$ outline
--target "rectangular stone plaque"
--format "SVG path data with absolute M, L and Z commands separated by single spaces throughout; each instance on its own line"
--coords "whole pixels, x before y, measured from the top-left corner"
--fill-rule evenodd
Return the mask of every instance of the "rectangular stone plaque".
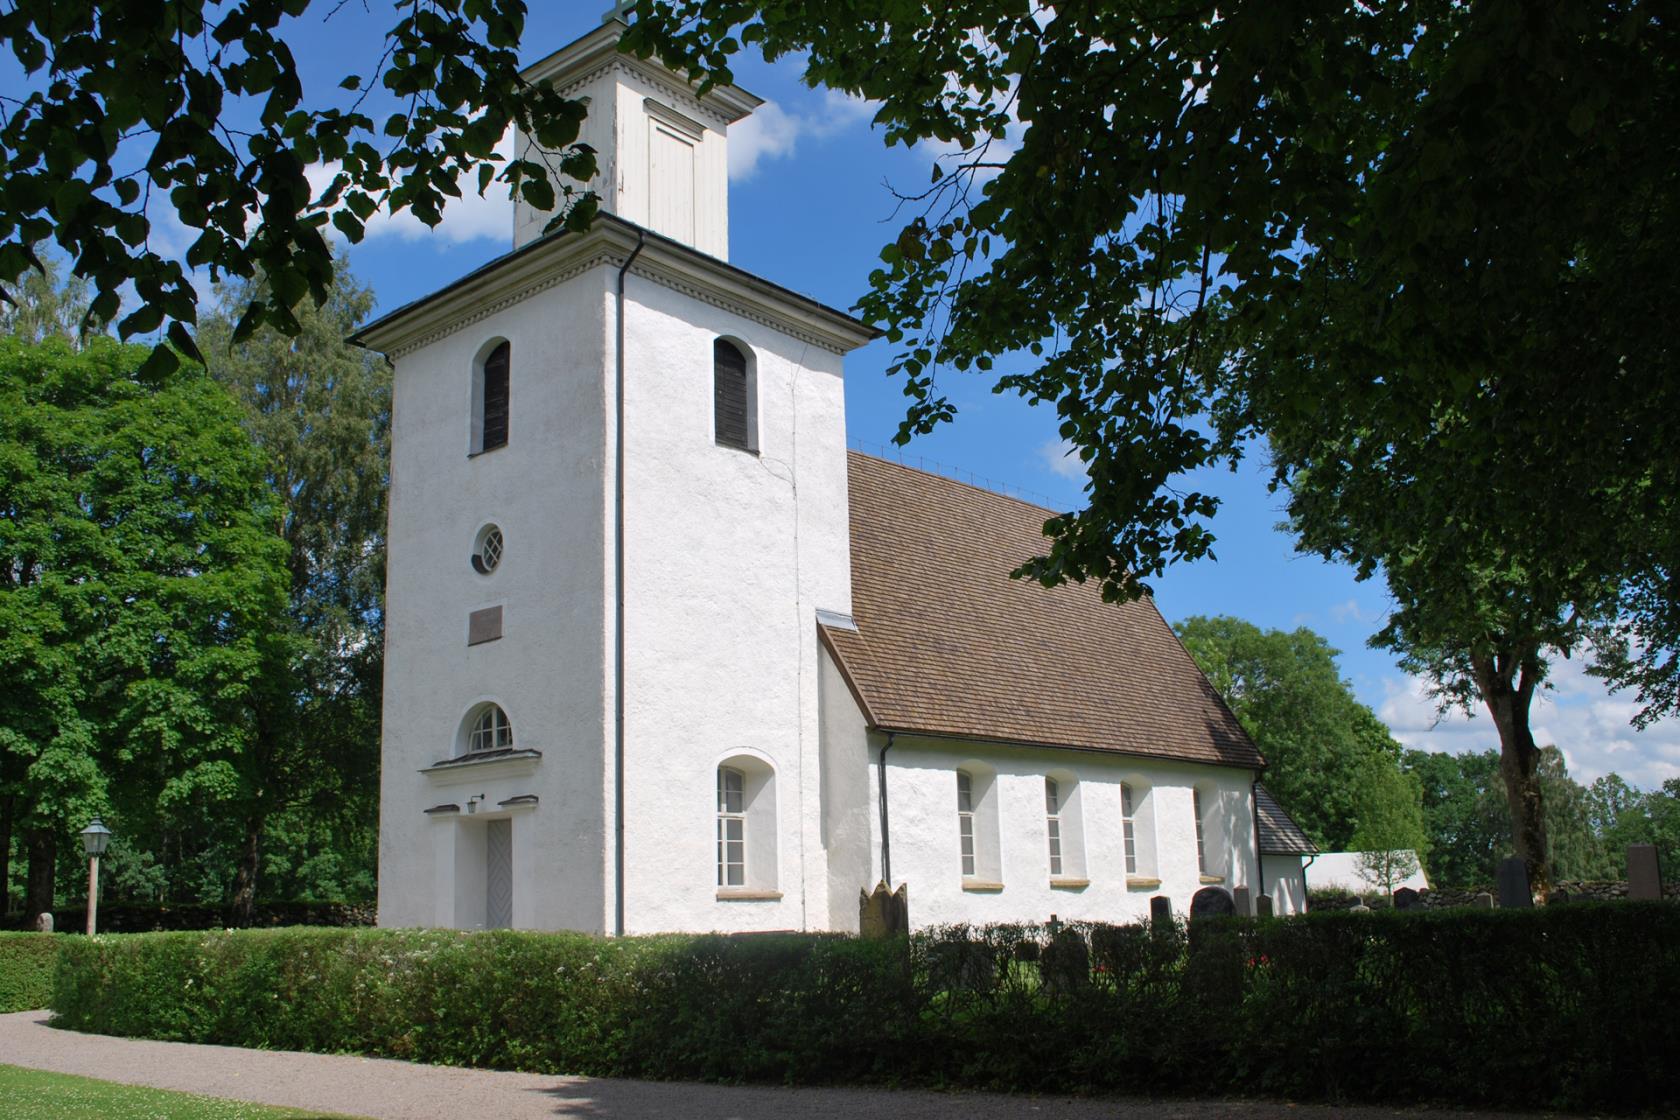
M 1650 844 L 1630 844 L 1627 850 L 1628 900 L 1659 900 L 1663 897 L 1657 848 Z
M 469 616 L 468 646 L 472 646 L 500 639 L 503 633 L 503 608 L 499 606 L 473 611 Z
M 1232 892 L 1233 900 L 1236 914 L 1245 917 L 1253 917 L 1254 913 L 1250 890 L 1246 887 L 1236 887 Z

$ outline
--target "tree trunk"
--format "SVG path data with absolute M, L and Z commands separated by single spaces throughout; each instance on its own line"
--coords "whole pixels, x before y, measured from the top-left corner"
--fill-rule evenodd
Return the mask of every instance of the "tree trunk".
M 1537 771 L 1540 753 L 1531 733 L 1530 714 L 1533 692 L 1539 680 L 1539 665 L 1534 656 L 1511 652 L 1492 657 L 1472 656 L 1472 662 L 1481 696 L 1494 721 L 1500 737 L 1502 774 L 1511 821 L 1515 854 L 1525 861 L 1530 889 L 1543 899 L 1549 896 L 1551 884 L 1548 840 L 1542 793 Z
M 10 879 L 11 869 L 11 854 L 14 826 L 15 799 L 11 794 L 0 798 L 0 918 L 11 913 Z
M 33 919 L 40 914 L 53 911 L 56 855 L 56 838 L 50 830 L 35 828 L 29 830 L 26 836 L 28 863 L 26 903 L 26 916 L 32 921 L 29 928 L 33 928 Z
M 245 832 L 240 859 L 234 881 L 231 907 L 233 923 L 240 927 L 252 925 L 259 867 L 260 839 L 263 823 L 261 816 L 254 815 L 246 819 Z

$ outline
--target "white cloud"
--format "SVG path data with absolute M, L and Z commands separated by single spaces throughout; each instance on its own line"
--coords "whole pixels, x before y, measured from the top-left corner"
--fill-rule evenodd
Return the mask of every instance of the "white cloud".
M 1071 441 L 1058 438 L 1047 441 L 1038 448 L 1038 454 L 1044 465 L 1054 473 L 1071 481 L 1083 483 L 1088 476 L 1084 462 L 1079 457 Z
M 876 112 L 874 103 L 833 90 L 826 90 L 817 105 L 808 113 L 790 113 L 775 102 L 767 102 L 729 129 L 729 176 L 732 181 L 743 181 L 752 177 L 763 161 L 791 157 L 802 140 L 820 141 L 868 120 Z
M 1339 624 L 1352 622 L 1368 626 L 1382 619 L 1381 611 L 1367 611 L 1355 598 L 1351 598 L 1332 606 L 1329 613 L 1334 621 Z
M 451 244 L 460 244 L 482 239 L 496 240 L 511 245 L 513 230 L 513 206 L 505 184 L 493 181 L 481 196 L 478 191 L 478 177 L 475 170 L 459 177 L 457 181 L 462 197 L 449 199 L 444 206 L 440 224 L 429 228 L 407 208 L 395 215 L 382 207 L 364 225 L 364 241 L 392 237 L 408 242 L 438 237 Z M 312 165 L 305 173 L 317 197 L 328 186 L 338 171 L 337 163 Z M 497 154 L 506 159 L 512 156 L 513 144 L 511 130 L 497 146 Z M 336 240 L 341 238 L 334 227 L 328 226 L 329 232 Z
M 1601 680 L 1587 675 L 1585 659 L 1579 656 L 1552 664 L 1551 689 L 1538 692 L 1530 715 L 1535 742 L 1560 747 L 1573 777 L 1586 784 L 1613 770 L 1640 787 L 1654 788 L 1667 778 L 1680 776 L 1680 719 L 1663 720 L 1640 732 L 1629 724 L 1638 708 L 1631 700 L 1611 694 Z M 1498 748 L 1497 732 L 1486 712 L 1479 708 L 1474 718 L 1456 710 L 1438 718 L 1423 679 L 1394 677 L 1383 683 L 1387 694 L 1377 713 L 1398 740 L 1408 747 L 1453 753 Z

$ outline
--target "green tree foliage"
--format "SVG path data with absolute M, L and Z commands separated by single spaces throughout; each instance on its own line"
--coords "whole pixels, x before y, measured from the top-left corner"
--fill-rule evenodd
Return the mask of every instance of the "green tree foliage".
M 237 321 L 241 339 L 264 322 L 293 334 L 302 327 L 293 312 L 306 296 L 325 303 L 332 283 L 332 254 L 322 230 L 328 222 L 354 242 L 377 209 L 408 210 L 431 225 L 471 171 L 481 192 L 496 178 L 496 144 L 515 123 L 559 156 L 555 167 L 522 156 L 505 162 L 499 177 L 508 190 L 545 209 L 567 195 L 566 221 L 587 223 L 595 204 L 549 176 L 557 170 L 583 182 L 594 174 L 594 153 L 575 142 L 585 105 L 519 79 L 517 53 L 526 11 L 524 0 L 395 0 L 396 20 L 382 43 L 367 44 L 372 67 L 309 99 L 287 37 L 305 13 L 330 16 L 334 6 L 301 0 L 168 0 L 138 8 L 124 0 L 19 0 L 0 11 L 0 37 L 27 77 L 0 116 L 0 290 L 43 265 L 33 246 L 52 239 L 94 289 L 91 309 L 98 320 L 115 320 L 122 286 L 132 283 L 141 303 L 117 323 L 124 338 L 168 326 L 168 338 L 185 353 L 197 354 L 189 326 L 196 321 L 197 295 L 185 269 L 206 267 L 213 277 L 267 278 L 259 299 Z M 157 216 L 148 206 L 165 207 L 196 236 L 181 261 L 167 257 L 148 239 Z M 152 353 L 149 374 L 174 368 L 175 352 L 161 346 Z M 328 172 L 319 191 L 307 177 L 311 168 Z
M 1610 880 L 1626 877 L 1626 846 L 1635 843 L 1657 844 L 1663 867 L 1671 872 L 1680 866 L 1680 781 L 1670 779 L 1660 791 L 1640 791 L 1612 773 L 1585 787 L 1569 775 L 1561 751 L 1549 745 L 1542 749 L 1538 770 L 1548 815 L 1549 860 L 1559 879 Z M 1498 861 L 1514 852 L 1510 811 L 1504 792 L 1497 749 L 1452 755 L 1408 749 L 1404 757 L 1405 769 L 1422 784 L 1424 816 L 1431 843 L 1426 865 L 1432 882 L 1446 887 L 1482 887 L 1494 881 Z
M 275 623 L 285 606 L 285 541 L 268 529 L 273 513 L 262 457 L 241 428 L 238 406 L 199 369 L 183 368 L 155 382 L 137 377 L 148 351 L 96 336 L 79 352 L 57 337 L 38 344 L 0 338 L 0 680 L 0 787 L 30 842 L 29 908 L 51 909 L 54 857 L 95 812 L 138 832 L 169 819 L 202 831 L 239 792 L 241 762 L 253 739 L 253 717 L 281 656 Z
M 344 342 L 372 310 L 373 296 L 339 260 L 325 303 L 300 305 L 295 337 L 267 327 L 238 342 L 236 323 L 243 308 L 266 297 L 261 284 L 227 284 L 199 336 L 211 376 L 244 405 L 246 427 L 267 460 L 278 531 L 289 546 L 289 626 L 292 652 L 281 686 L 263 694 L 275 703 L 259 711 L 251 749 L 246 755 L 241 840 L 233 892 L 236 911 L 248 914 L 265 873 L 277 878 L 286 897 L 318 898 L 371 892 L 377 804 L 380 690 L 383 668 L 383 609 L 385 502 L 389 462 L 390 367 L 382 357 Z
M 0 334 L 29 342 L 41 342 L 53 337 L 64 338 L 79 346 L 91 335 L 100 331 L 101 325 L 89 318 L 90 301 L 86 281 L 73 275 L 61 281 L 59 262 L 49 254 L 41 259 L 41 268 L 26 274 L 10 302 L 0 303 Z
M 1399 768 L 1400 748 L 1374 714 L 1356 699 L 1336 668 L 1336 652 L 1321 636 L 1306 628 L 1264 631 L 1248 622 L 1227 616 L 1194 617 L 1176 624 L 1175 632 L 1267 758 L 1266 785 L 1312 840 L 1323 850 L 1345 850 L 1356 847 L 1422 849 L 1427 845 L 1416 785 Z
M 887 143 L 936 142 L 962 152 L 941 161 L 871 279 L 861 310 L 888 327 L 911 404 L 901 440 L 953 417 L 955 409 L 935 371 L 984 371 L 1014 353 L 994 388 L 1053 406 L 1090 477 L 1086 507 L 1048 521 L 1049 550 L 1019 572 L 1046 581 L 1097 578 L 1112 596 L 1135 595 L 1170 562 L 1209 555 L 1215 500 L 1182 477 L 1264 442 L 1301 547 L 1383 576 L 1398 606 L 1378 640 L 1438 683 L 1445 702 L 1486 704 L 1501 735 L 1503 771 L 1520 849 L 1544 887 L 1545 818 L 1528 708 L 1550 658 L 1594 641 L 1610 679 L 1638 689 L 1648 717 L 1680 705 L 1680 508 L 1680 383 L 1665 309 L 1680 289 L 1680 146 L 1651 146 L 1680 110 L 1680 24 L 1661 0 L 1421 0 L 1286 7 L 1264 0 L 1195 7 L 1176 2 L 1039 6 L 1008 0 L 917 6 L 874 0 L 834 11 L 792 0 L 646 0 L 635 44 L 722 80 L 742 44 L 803 58 L 807 79 L 873 99 Z

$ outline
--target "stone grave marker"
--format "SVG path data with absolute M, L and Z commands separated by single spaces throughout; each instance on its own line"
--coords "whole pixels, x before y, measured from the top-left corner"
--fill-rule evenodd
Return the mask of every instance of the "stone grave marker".
M 1349 908 L 1348 912 L 1353 913 L 1357 913 L 1368 914 L 1372 912 L 1370 907 L 1361 902 L 1359 902 Z
M 1262 893 L 1255 898 L 1256 908 L 1257 917 L 1268 918 L 1273 916 L 1273 901 L 1271 897 Z
M 1400 887 L 1393 892 L 1393 906 L 1395 910 L 1409 910 L 1416 909 L 1421 907 L 1419 892 L 1411 887 Z
M 1533 900 L 1524 860 L 1520 857 L 1512 856 L 1501 860 L 1498 867 L 1497 882 L 1499 895 L 1498 900 L 1501 908 L 1532 908 Z
M 860 891 L 860 936 L 865 939 L 879 939 L 907 935 L 909 931 L 907 911 L 907 884 L 902 884 L 896 892 L 890 891 L 884 880 L 871 892 Z
M 39 933 L 52 933 L 54 930 L 54 922 L 53 915 L 48 912 L 43 912 L 36 917 L 35 924 L 35 930 Z
M 1170 897 L 1163 895 L 1157 895 L 1150 898 L 1150 919 L 1152 926 L 1164 929 L 1172 923 L 1172 909 Z
M 1245 886 L 1237 886 L 1232 893 L 1233 905 L 1236 914 L 1246 917 L 1252 917 L 1254 913 L 1250 889 Z
M 1657 848 L 1650 844 L 1630 844 L 1627 850 L 1628 900 L 1661 900 L 1662 888 Z
M 1490 909 L 1494 908 L 1494 900 L 1492 895 L 1487 892 L 1481 892 L 1475 895 L 1472 905 L 1475 908 Z
M 1190 908 L 1190 919 L 1193 923 L 1202 919 L 1229 916 L 1235 913 L 1235 907 L 1231 894 L 1221 887 L 1215 886 L 1207 886 L 1198 890 L 1192 897 Z
M 1090 979 L 1090 966 L 1089 951 L 1084 939 L 1077 931 L 1061 928 L 1059 923 L 1055 923 L 1058 927 L 1044 947 L 1040 957 L 1040 975 L 1047 992 L 1052 995 L 1066 994 L 1087 985 Z

